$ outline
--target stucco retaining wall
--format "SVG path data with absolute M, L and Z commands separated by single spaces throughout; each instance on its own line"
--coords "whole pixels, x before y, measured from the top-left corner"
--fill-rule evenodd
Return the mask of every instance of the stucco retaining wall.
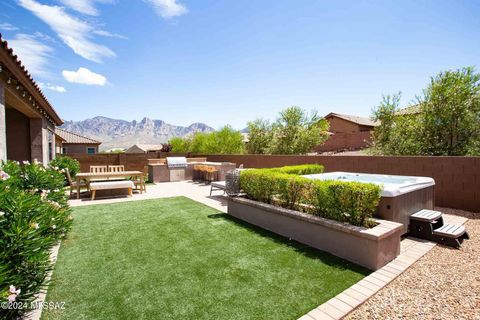
M 372 228 L 359 227 L 279 207 L 243 198 L 232 197 L 227 199 L 228 205 L 227 213 L 237 218 L 278 234 L 292 239 L 320 250 L 325 251 L 372 270 L 377 270 L 398 256 L 400 252 L 400 239 L 403 228 L 402 224 L 383 220 L 377 220 L 378 225 Z

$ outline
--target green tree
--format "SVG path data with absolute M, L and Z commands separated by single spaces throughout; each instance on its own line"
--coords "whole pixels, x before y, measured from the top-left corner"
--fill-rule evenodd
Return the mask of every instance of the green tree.
M 245 150 L 245 145 L 243 141 L 243 137 L 240 132 L 227 125 L 218 130 L 213 132 L 208 136 L 207 143 L 207 149 L 209 153 L 230 154 L 243 154 Z
M 428 87 L 423 91 L 423 95 L 417 99 L 417 113 L 409 114 L 398 114 L 399 108 L 400 95 L 386 96 L 378 107 L 373 110 L 373 118 L 381 123 L 375 130 L 373 134 L 373 152 L 389 155 L 446 155 L 453 156 L 480 155 L 480 74 L 476 73 L 472 67 L 451 71 L 445 71 L 432 78 Z
M 469 67 L 453 71 L 447 71 L 439 73 L 436 77 L 432 78 L 420 101 L 422 109 L 425 138 L 425 148 L 428 154 L 437 155 L 450 155 L 455 156 L 468 154 L 478 143 L 480 136 L 480 74 L 476 73 L 473 67 Z
M 401 97 L 401 93 L 383 96 L 382 101 L 379 106 L 374 108 L 372 114 L 372 119 L 380 124 L 375 129 L 373 133 L 373 143 L 369 153 L 377 154 L 392 155 L 400 154 L 417 155 L 422 153 L 422 141 L 420 133 L 422 129 L 418 114 L 410 114 L 398 115 L 399 108 Z
M 273 138 L 273 133 L 272 126 L 268 120 L 260 119 L 255 120 L 247 123 L 248 133 L 249 140 L 247 144 L 247 152 L 251 154 L 263 154 L 267 153 L 271 142 Z
M 316 146 L 326 141 L 328 137 L 327 133 L 329 128 L 328 122 L 324 119 L 319 117 L 316 111 L 309 114 L 304 110 L 296 106 L 292 106 L 280 112 L 280 115 L 272 126 L 273 132 L 273 139 L 269 149 L 269 153 L 276 154 L 303 154 L 311 151 Z
M 168 142 L 172 147 L 172 152 L 189 152 L 201 154 L 211 154 L 215 153 L 224 154 L 243 154 L 245 146 L 244 147 L 243 138 L 240 132 L 235 130 L 227 125 L 214 132 L 209 133 L 197 132 L 193 136 L 184 138 L 178 137 L 173 138 Z
M 172 152 L 179 152 L 177 153 L 188 152 L 189 150 L 191 141 L 188 139 L 180 137 L 175 137 L 171 139 L 170 139 L 169 143 L 172 147 Z

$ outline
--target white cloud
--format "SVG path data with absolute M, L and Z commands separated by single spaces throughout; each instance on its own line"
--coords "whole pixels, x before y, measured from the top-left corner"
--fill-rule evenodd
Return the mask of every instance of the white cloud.
M 59 0 L 62 4 L 80 13 L 87 15 L 98 16 L 99 12 L 98 9 L 94 6 L 98 3 L 110 3 L 113 1 L 109 0 Z
M 39 86 L 43 89 L 45 88 L 53 91 L 61 93 L 65 93 L 66 91 L 66 90 L 63 86 L 55 85 L 48 83 L 39 83 Z
M 44 77 L 49 75 L 45 68 L 47 64 L 53 50 L 52 48 L 39 41 L 33 36 L 26 34 L 17 34 L 15 39 L 8 41 L 9 46 L 13 49 L 14 52 L 22 62 L 30 73 L 37 76 Z
M 94 33 L 94 34 L 107 37 L 123 39 L 127 39 L 129 38 L 120 34 L 111 33 L 107 31 L 103 30 L 96 30 L 92 32 Z
M 62 73 L 65 79 L 69 82 L 90 85 L 95 85 L 104 86 L 107 82 L 107 78 L 99 74 L 93 72 L 86 68 L 81 67 L 76 71 L 72 71 L 64 70 Z
M 15 31 L 19 29 L 19 28 L 9 23 L 5 22 L 4 23 L 0 23 L 0 28 L 1 30 L 10 31 Z
M 63 7 L 44 5 L 33 0 L 18 0 L 19 4 L 26 9 L 30 11 L 47 24 L 54 30 L 67 46 L 68 46 L 77 54 L 88 60 L 96 62 L 101 62 L 105 58 L 114 57 L 115 53 L 107 47 L 91 41 L 91 34 L 94 30 L 93 26 L 87 22 L 79 19 L 68 14 Z
M 154 8 L 156 10 L 157 14 L 164 18 L 169 18 L 182 15 L 188 13 L 188 11 L 187 7 L 183 4 L 177 2 L 177 0 L 144 0 L 150 3 Z
M 57 43 L 57 40 L 46 34 L 37 31 L 33 34 L 36 38 L 53 43 Z

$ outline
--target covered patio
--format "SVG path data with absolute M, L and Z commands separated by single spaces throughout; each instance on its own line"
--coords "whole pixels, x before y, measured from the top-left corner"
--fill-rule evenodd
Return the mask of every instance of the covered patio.
M 6 41 L 2 39 L 0 33 L 0 160 L 32 161 L 36 159 L 45 163 L 55 158 L 55 126 L 63 124 L 63 122 L 26 69 L 22 63 L 9 47 Z

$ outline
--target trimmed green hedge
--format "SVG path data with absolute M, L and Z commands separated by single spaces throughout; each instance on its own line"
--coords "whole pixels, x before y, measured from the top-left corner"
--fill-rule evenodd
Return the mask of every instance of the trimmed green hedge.
M 323 172 L 323 166 L 293 166 L 284 168 L 262 169 L 243 170 L 240 175 L 240 185 L 249 198 L 259 201 L 301 211 L 331 219 L 361 226 L 373 226 L 372 216 L 375 212 L 380 200 L 380 187 L 374 184 L 370 184 L 354 182 L 313 180 L 300 176 L 304 174 L 319 173 Z
M 324 172 L 324 168 L 322 165 L 318 164 L 306 164 L 304 165 L 286 166 L 278 168 L 265 169 L 265 170 L 269 170 L 273 172 L 275 172 L 294 175 L 302 175 L 315 174 L 322 173 Z

